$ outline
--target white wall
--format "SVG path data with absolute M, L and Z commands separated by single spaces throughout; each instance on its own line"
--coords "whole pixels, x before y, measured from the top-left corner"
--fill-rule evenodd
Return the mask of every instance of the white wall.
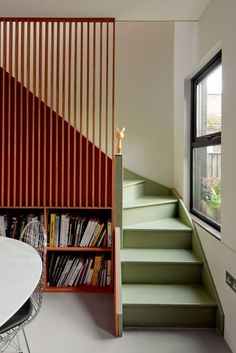
M 118 22 L 116 26 L 116 116 L 119 127 L 126 126 L 125 137 L 123 147 L 125 166 L 133 171 L 160 183 L 169 186 L 173 185 L 172 179 L 173 167 L 173 56 L 174 22 Z
M 188 82 L 184 80 L 192 69 L 196 64 L 197 54 L 197 22 L 175 22 L 174 47 L 174 153 L 173 184 L 176 190 L 181 194 L 187 206 L 189 202 L 189 145 L 190 133 L 189 108 L 185 100 L 185 95 L 189 90 Z
M 236 16 L 236 4 L 235 0 L 212 0 L 199 21 L 199 37 L 198 41 L 199 51 L 199 61 L 218 43 L 221 42 L 222 50 L 223 80 L 222 113 L 222 224 L 221 241 L 214 239 L 207 233 L 203 231 L 200 232 L 201 239 L 219 292 L 226 318 L 225 325 L 225 338 L 232 350 L 236 353 L 236 338 L 235 334 L 236 324 L 236 294 L 225 284 L 225 271 L 227 270 L 236 278 L 236 234 L 235 227 L 236 173 L 236 164 L 235 160 L 236 150 L 236 118 L 235 114 L 236 90 L 236 43 L 235 39 L 236 27 L 235 14 Z
M 206 61 L 222 47 L 223 75 L 222 119 L 222 222 L 221 239 L 220 241 L 198 226 L 197 227 L 200 237 L 222 304 L 225 315 L 225 338 L 233 352 L 236 352 L 236 338 L 235 334 L 236 324 L 236 293 L 231 290 L 225 282 L 226 270 L 229 271 L 236 279 L 236 248 L 235 213 L 236 209 L 235 205 L 236 195 L 236 164 L 235 160 L 236 150 L 236 117 L 235 113 L 236 99 L 236 42 L 235 38 L 236 30 L 236 4 L 235 0 L 212 0 L 198 22 L 197 65 L 192 67 L 192 76 L 196 71 L 196 69 L 202 67 Z M 184 190 L 183 175 L 186 163 L 183 151 L 183 137 L 189 141 L 188 135 L 180 132 L 183 128 L 184 120 L 179 118 L 183 107 L 185 97 L 181 99 L 181 105 L 176 105 L 176 97 L 181 97 L 182 92 L 178 95 L 175 88 L 175 130 L 178 128 L 180 131 L 175 131 L 175 146 L 179 148 L 174 152 L 175 159 L 174 180 L 176 188 L 181 192 Z M 181 75 L 185 75 L 184 66 L 175 56 L 175 85 L 179 78 L 177 70 L 181 70 Z M 179 29 L 177 24 L 175 38 L 178 39 Z M 189 30 L 185 27 L 186 33 L 186 37 L 190 38 Z M 184 44 L 180 42 L 178 50 L 183 49 Z M 186 52 L 184 54 L 188 60 L 189 54 L 185 47 Z M 177 41 L 175 44 L 175 54 L 177 49 Z M 182 76 L 183 80 L 187 76 Z

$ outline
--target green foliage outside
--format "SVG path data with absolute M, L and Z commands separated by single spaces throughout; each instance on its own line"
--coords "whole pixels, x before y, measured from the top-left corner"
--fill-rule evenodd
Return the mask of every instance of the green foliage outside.
M 208 207 L 212 209 L 220 209 L 221 205 L 221 180 L 218 178 L 214 177 L 210 177 L 208 178 L 203 178 L 203 198 L 205 201 Z

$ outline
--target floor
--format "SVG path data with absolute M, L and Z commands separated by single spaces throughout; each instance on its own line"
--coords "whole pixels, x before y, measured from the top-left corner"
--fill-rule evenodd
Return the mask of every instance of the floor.
M 122 338 L 115 338 L 113 335 L 113 307 L 112 296 L 108 294 L 96 294 L 48 293 L 44 295 L 43 306 L 38 316 L 26 330 L 28 339 L 31 349 L 31 353 L 73 353 L 78 352 L 111 353 L 144 353 L 212 353 L 230 353 L 231 351 L 228 347 L 223 338 L 218 336 L 214 330 L 177 330 L 157 329 L 149 331 L 145 330 L 130 330 L 125 332 Z

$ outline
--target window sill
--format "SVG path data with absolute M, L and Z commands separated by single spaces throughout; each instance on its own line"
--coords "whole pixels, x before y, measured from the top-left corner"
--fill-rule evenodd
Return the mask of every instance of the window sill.
M 219 231 L 212 227 L 208 224 L 191 213 L 190 213 L 192 220 L 195 223 L 209 233 L 215 237 L 219 240 L 221 240 L 221 233 Z

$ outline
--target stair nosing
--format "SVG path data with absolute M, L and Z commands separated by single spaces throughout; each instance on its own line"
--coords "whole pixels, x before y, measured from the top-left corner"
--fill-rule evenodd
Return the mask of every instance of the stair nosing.
M 123 188 L 128 188 L 126 187 L 137 185 L 146 183 L 145 182 L 145 180 L 138 180 L 136 181 L 131 181 L 126 184 L 123 183 Z
M 154 304 L 146 303 L 123 303 L 122 306 L 152 306 L 169 307 L 217 307 L 217 304 L 215 303 L 210 303 L 206 304 L 202 303 L 194 303 L 186 304 L 188 303 L 174 304 L 158 304 L 152 303 Z
M 165 264 L 178 265 L 182 264 L 187 265 L 189 264 L 194 265 L 201 265 L 204 263 L 200 261 L 143 261 L 121 260 L 122 264 L 124 263 L 141 264 Z
M 169 231 L 178 232 L 192 232 L 192 230 L 191 228 L 187 229 L 182 228 L 184 229 L 167 228 L 126 228 L 124 225 L 123 230 L 124 231 L 129 231 L 146 232 L 146 231 L 149 232 L 153 231 L 162 232 L 171 232 Z
M 125 204 L 123 206 L 123 210 L 130 209 L 141 208 L 143 207 L 158 206 L 170 204 L 174 204 L 178 202 L 178 199 L 174 200 L 173 198 L 172 200 L 160 201 L 161 202 L 155 201 L 157 202 L 152 201 L 154 202 L 149 202 L 142 204 L 133 204 L 129 205 Z
M 183 260 L 180 258 L 179 260 L 159 259 L 161 260 L 155 259 L 138 259 L 132 258 L 130 259 L 126 257 L 135 252 L 141 254 L 143 250 L 143 254 L 144 254 L 151 250 L 153 254 L 157 254 L 161 251 L 162 255 L 162 257 L 165 252 L 165 249 L 151 249 L 145 248 L 146 249 L 128 248 L 127 250 L 125 247 L 121 253 L 121 263 L 144 264 L 169 264 L 173 265 L 174 264 L 178 265 L 182 264 L 189 265 L 202 265 L 203 261 L 194 256 L 193 252 L 190 250 L 182 251 L 182 249 L 167 249 L 166 254 L 169 256 L 175 252 L 176 252 L 185 257 L 187 253 L 188 254 L 194 258 L 190 259 Z
M 182 307 L 217 307 L 217 303 L 214 297 L 209 293 L 205 287 L 200 284 L 172 284 L 143 284 L 139 285 L 133 284 L 122 284 L 122 293 L 124 289 L 126 291 L 130 288 L 134 287 L 135 292 L 139 291 L 139 293 L 142 288 L 149 291 L 147 292 L 152 294 L 150 299 L 144 300 L 139 297 L 137 298 L 133 298 L 126 294 L 122 295 L 123 301 L 123 306 L 147 306 Z M 177 289 L 177 296 L 172 294 L 173 297 L 167 296 L 163 301 L 163 289 L 169 293 Z M 192 296 L 191 291 L 195 291 L 196 295 L 200 294 L 201 296 L 202 291 L 205 292 L 204 298 Z M 155 296 L 153 298 L 153 294 L 155 294 L 155 290 L 153 293 L 153 287 L 161 293 L 161 297 Z M 181 302 L 179 293 L 180 294 L 183 290 L 186 297 L 186 289 L 187 291 L 187 297 L 183 298 L 183 301 Z M 188 295 L 188 290 L 191 292 Z

